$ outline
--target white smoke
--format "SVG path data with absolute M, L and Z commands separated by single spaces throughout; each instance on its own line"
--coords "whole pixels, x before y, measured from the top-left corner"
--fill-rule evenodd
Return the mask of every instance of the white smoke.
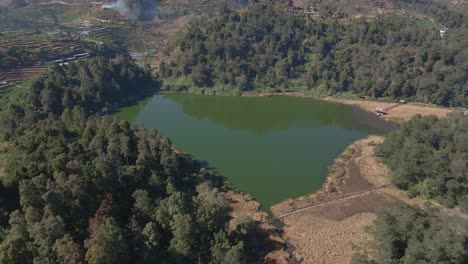
M 159 0 L 135 0 L 137 1 L 114 0 L 114 2 L 110 4 L 104 4 L 101 8 L 108 9 L 112 9 L 117 11 L 120 15 L 125 17 L 131 20 L 138 20 L 136 19 L 145 20 L 151 20 L 155 17 L 157 9 L 159 5 Z

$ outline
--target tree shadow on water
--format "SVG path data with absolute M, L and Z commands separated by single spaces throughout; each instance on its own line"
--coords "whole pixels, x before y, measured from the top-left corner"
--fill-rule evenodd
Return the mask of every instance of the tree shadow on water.
M 232 231 L 238 239 L 244 241 L 244 247 L 247 259 L 247 263 L 259 263 L 272 264 L 277 263 L 275 259 L 266 260 L 265 258 L 270 252 L 277 251 L 283 251 L 289 255 L 288 263 L 294 264 L 299 263 L 294 257 L 292 253 L 295 249 L 292 245 L 282 239 L 284 225 L 280 220 L 276 219 L 269 213 L 269 217 L 260 221 L 254 220 L 252 217 L 254 213 L 267 213 L 260 208 L 258 211 L 247 210 L 244 215 L 239 216 L 232 220 Z M 209 162 L 205 160 L 199 160 L 192 158 L 200 168 L 202 180 L 212 182 L 215 187 L 222 188 L 223 192 L 233 191 L 242 195 L 235 187 L 228 183 L 226 186 L 227 178 L 221 175 L 217 169 L 210 166 Z M 236 207 L 243 207 L 237 203 L 243 203 L 242 199 L 239 201 L 235 199 L 228 199 L 230 204 L 230 215 Z M 244 202 L 249 202 L 251 198 L 249 196 Z

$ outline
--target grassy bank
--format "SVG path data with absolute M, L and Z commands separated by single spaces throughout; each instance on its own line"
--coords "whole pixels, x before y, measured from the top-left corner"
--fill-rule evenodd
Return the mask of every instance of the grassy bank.
M 229 90 L 230 89 L 222 90 L 223 89 L 218 90 L 214 89 L 206 90 L 192 86 L 192 88 L 178 91 L 176 90 L 168 90 L 163 88 L 159 93 L 189 93 L 210 95 L 231 96 L 256 96 L 260 97 L 281 96 L 288 96 L 310 98 L 345 104 L 357 106 L 369 112 L 373 112 L 377 107 L 386 109 L 396 105 L 398 103 L 394 99 L 386 98 L 373 99 L 369 98 L 361 98 L 355 94 L 347 93 L 337 94 L 331 95 L 318 93 L 312 90 L 304 92 L 300 91 L 280 92 L 270 91 L 269 89 L 261 90 L 257 92 L 245 92 Z M 387 120 L 399 123 L 407 121 L 416 115 L 428 116 L 429 115 L 435 115 L 439 117 L 444 117 L 448 114 L 454 111 L 463 111 L 462 108 L 448 107 L 419 103 L 405 103 L 389 111 L 387 115 L 381 117 Z M 190 81 L 184 80 L 186 81 L 179 80 L 183 83 L 187 83 Z

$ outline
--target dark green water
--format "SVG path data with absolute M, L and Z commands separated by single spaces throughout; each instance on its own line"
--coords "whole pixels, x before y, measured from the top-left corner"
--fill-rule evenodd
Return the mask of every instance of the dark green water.
M 283 200 L 312 192 L 320 188 L 324 181 L 328 167 L 332 162 L 350 143 L 371 133 L 379 133 L 374 127 L 389 129 L 389 125 L 372 115 L 349 106 L 305 98 L 287 97 L 242 97 L 208 96 L 188 94 L 172 94 L 168 95 L 157 95 L 134 106 L 122 109 L 117 115 L 127 120 L 145 127 L 158 129 L 162 135 L 169 137 L 177 147 L 214 168 L 240 190 L 251 194 L 266 208 Z

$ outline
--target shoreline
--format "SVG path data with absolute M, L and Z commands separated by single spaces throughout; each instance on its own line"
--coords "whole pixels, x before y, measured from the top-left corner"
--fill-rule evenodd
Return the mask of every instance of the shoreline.
M 266 97 L 283 96 L 307 98 L 329 102 L 355 106 L 365 111 L 375 115 L 375 110 L 377 107 L 384 108 L 394 107 L 399 101 L 385 101 L 375 100 L 353 99 L 348 99 L 330 96 L 323 97 L 308 95 L 302 92 L 284 92 L 282 93 L 243 93 L 239 95 L 220 95 L 214 94 L 211 96 L 230 96 L 253 97 Z M 460 107 L 445 107 L 432 104 L 419 103 L 415 102 L 409 102 L 402 104 L 389 111 L 387 115 L 378 117 L 383 120 L 398 123 L 402 123 L 409 120 L 416 115 L 419 114 L 423 116 L 434 115 L 438 117 L 444 117 L 448 114 L 455 111 L 464 111 L 464 109 Z M 185 91 L 178 92 L 176 91 L 159 91 L 155 94 L 193 94 L 204 95 L 204 94 Z
M 324 185 L 318 191 L 296 198 L 286 200 L 271 207 L 275 216 L 285 215 L 279 220 L 284 226 L 280 236 L 296 250 L 291 255 L 305 263 L 349 263 L 355 253 L 369 246 L 373 236 L 367 230 L 373 223 L 376 218 L 376 210 L 383 208 L 397 202 L 402 202 L 414 206 L 423 207 L 427 202 L 439 208 L 444 216 L 463 221 L 468 219 L 468 215 L 457 208 L 447 208 L 432 200 L 428 200 L 421 197 L 410 197 L 407 192 L 399 189 L 391 183 L 391 171 L 381 160 L 374 155 L 375 147 L 385 139 L 381 136 L 369 136 L 353 143 L 336 159 L 331 167 Z
M 374 188 L 390 184 L 389 169 L 373 156 L 374 147 L 384 139 L 380 136 L 369 136 L 356 141 L 346 148 L 341 155 L 336 158 L 331 166 L 324 185 L 318 190 L 303 196 L 281 202 L 271 207 L 273 215 L 277 216 L 306 207 L 310 208 L 284 217 L 280 219 L 284 226 L 282 233 L 282 238 L 292 245 L 295 249 L 293 256 L 304 263 L 349 263 L 356 247 L 365 243 L 372 237 L 365 231 L 365 227 L 371 225 L 375 218 L 375 210 L 388 205 L 397 199 L 407 200 L 401 196 L 405 194 L 391 186 L 387 188 Z M 310 228 L 312 223 L 315 228 Z
M 361 158 L 366 150 L 363 147 L 369 147 L 373 149 L 374 145 L 383 141 L 383 136 L 369 135 L 367 137 L 357 140 L 344 149 L 342 153 L 336 158 L 330 166 L 324 182 L 321 188 L 315 191 L 298 197 L 285 200 L 272 206 L 271 209 L 275 216 L 285 214 L 296 209 L 300 209 L 312 204 L 319 204 L 343 198 L 347 195 L 358 193 L 358 192 L 390 184 L 389 179 L 380 178 L 377 182 L 364 177 L 360 166 L 356 163 L 356 159 Z M 385 168 L 380 174 L 387 176 L 389 173 Z M 372 164 L 373 170 L 377 166 Z M 380 170 L 382 170 L 382 166 L 378 166 Z
M 272 260 L 276 263 L 337 263 L 349 262 L 359 246 L 364 246 L 372 237 L 365 231 L 365 227 L 371 225 L 375 219 L 375 210 L 399 200 L 416 205 L 422 205 L 426 200 L 415 198 L 411 199 L 403 192 L 392 186 L 369 192 L 365 192 L 373 188 L 391 184 L 390 173 L 387 167 L 373 156 L 374 146 L 383 141 L 383 137 L 370 135 L 365 138 L 352 142 L 333 162 L 322 186 L 318 190 L 302 196 L 285 200 L 268 208 L 273 216 L 278 216 L 294 210 L 319 204 L 324 204 L 286 217 L 278 220 L 278 226 L 271 227 L 265 208 L 249 194 L 245 194 L 234 188 L 234 197 L 245 197 L 241 199 L 231 199 L 230 206 L 251 208 L 245 211 L 237 209 L 236 216 L 245 215 L 250 216 L 262 226 L 269 225 L 265 232 L 280 244 L 274 248 L 266 248 L 265 259 Z M 448 114 L 462 108 L 448 108 L 425 104 L 415 103 L 402 104 L 391 110 L 387 116 L 377 117 L 374 112 L 376 107 L 388 108 L 397 104 L 397 102 L 391 102 L 308 96 L 302 93 L 261 93 L 259 94 L 243 94 L 239 96 L 254 97 L 288 96 L 308 98 L 330 102 L 350 105 L 374 115 L 377 119 L 400 123 L 407 121 L 416 115 L 435 115 L 439 117 L 444 117 Z M 190 93 L 184 92 L 162 91 L 157 94 Z M 312 222 L 315 228 L 310 228 Z
M 395 105 L 397 102 L 388 102 L 373 100 L 344 99 L 335 97 L 321 97 L 311 96 L 298 92 L 285 92 L 281 93 L 259 93 L 255 94 L 251 93 L 245 93 L 237 96 L 252 97 L 262 97 L 285 96 L 307 98 L 329 102 L 338 103 L 353 106 L 362 111 L 375 115 L 376 119 L 380 119 L 382 121 L 388 121 L 394 124 L 400 123 L 408 120 L 418 114 L 423 115 L 429 115 L 433 114 L 439 117 L 443 117 L 454 111 L 461 110 L 461 108 L 450 108 L 433 105 L 418 103 L 408 103 L 400 106 L 400 113 L 402 108 L 403 111 L 408 110 L 406 114 L 399 120 L 394 120 L 394 117 L 391 112 L 389 114 L 390 118 L 377 117 L 373 111 L 375 109 L 373 105 Z M 323 188 L 339 188 L 336 186 L 332 187 L 332 185 L 336 185 L 336 179 L 330 179 L 330 175 L 325 175 L 324 183 L 320 188 L 315 191 L 309 193 L 298 197 L 293 197 L 273 205 L 269 208 L 265 208 L 254 198 L 251 199 L 259 204 L 259 210 L 270 215 L 276 215 L 272 208 L 287 201 L 299 199 L 306 196 L 313 195 L 323 195 Z M 336 162 L 342 159 L 343 154 L 359 142 L 374 136 L 370 135 L 364 138 L 356 140 L 348 145 L 338 157 L 336 157 L 330 167 L 336 166 Z M 199 94 L 186 91 L 179 92 L 172 91 L 158 91 L 155 95 L 162 94 Z M 236 96 L 236 95 L 215 95 L 214 96 Z M 234 187 L 240 194 L 242 192 Z M 176 150 L 182 153 L 184 153 L 178 149 Z

